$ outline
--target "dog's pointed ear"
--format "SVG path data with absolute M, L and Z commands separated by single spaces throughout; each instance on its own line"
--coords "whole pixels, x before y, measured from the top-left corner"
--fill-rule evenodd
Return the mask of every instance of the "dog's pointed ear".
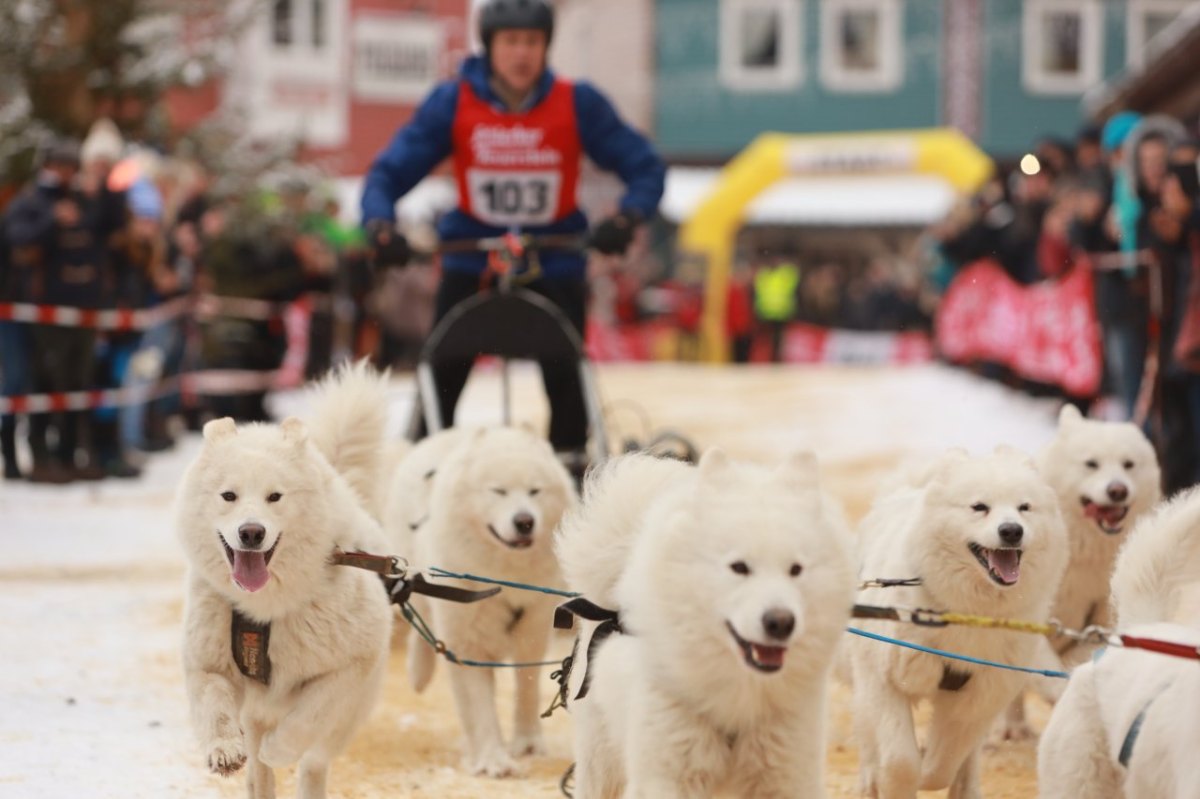
M 717 475 L 725 471 L 730 465 L 730 460 L 724 451 L 718 448 L 709 448 L 702 456 L 699 462 L 698 467 L 701 475 L 706 478 Z
M 208 421 L 203 428 L 203 437 L 206 442 L 216 442 L 237 434 L 237 427 L 233 418 L 229 417 L 224 417 Z
M 915 471 L 914 475 L 909 479 L 909 484 L 918 487 L 928 485 L 931 480 L 939 480 L 943 477 L 952 473 L 970 460 L 970 454 L 965 448 L 955 447 L 945 451 L 930 464 Z
M 1075 424 L 1084 420 L 1083 416 L 1077 407 L 1073 404 L 1067 403 L 1061 409 L 1059 415 L 1059 425 L 1065 427 Z
M 1007 444 L 1000 444 L 994 448 L 993 454 L 997 456 L 1013 459 L 1036 469 L 1036 466 L 1033 458 L 1029 453 Z
M 778 468 L 776 472 L 784 484 L 795 489 L 807 489 L 819 487 L 819 467 L 816 455 L 810 451 L 803 450 L 794 452 L 788 456 Z
M 285 439 L 301 446 L 307 442 L 308 438 L 308 433 L 307 428 L 304 422 L 298 418 L 294 417 L 288 417 L 280 425 L 281 430 Z

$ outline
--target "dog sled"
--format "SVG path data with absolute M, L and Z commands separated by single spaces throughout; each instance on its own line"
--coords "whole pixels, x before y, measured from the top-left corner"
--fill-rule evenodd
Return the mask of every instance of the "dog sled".
M 432 330 L 420 352 L 416 370 L 417 398 L 406 436 L 414 442 L 448 427 L 437 400 L 439 392 L 435 363 L 472 360 L 488 356 L 498 359 L 501 379 L 500 423 L 513 424 L 513 406 L 511 375 L 512 362 L 519 360 L 571 362 L 576 368 L 588 430 L 587 445 L 581 460 L 564 464 L 577 475 L 614 453 L 605 422 L 604 409 L 594 369 L 583 340 L 563 311 L 547 298 L 524 287 L 541 276 L 539 253 L 548 250 L 584 251 L 587 245 L 585 238 L 571 235 L 534 236 L 511 233 L 502 236 L 445 242 L 437 250 L 441 253 L 471 251 L 488 253 L 488 276 L 494 278 L 491 285 L 456 304 Z M 621 442 L 621 451 L 641 451 L 696 462 L 697 448 L 685 437 L 673 431 L 657 431 L 645 441 L 630 439 Z M 560 453 L 561 458 L 574 460 L 572 453 Z

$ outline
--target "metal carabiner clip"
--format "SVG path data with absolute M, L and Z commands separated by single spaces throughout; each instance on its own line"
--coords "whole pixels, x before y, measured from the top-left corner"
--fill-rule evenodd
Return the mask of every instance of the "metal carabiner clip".
M 922 609 L 918 608 L 910 611 L 910 619 L 911 623 L 921 626 L 930 627 L 946 627 L 950 624 L 942 619 L 942 612 L 929 609 Z

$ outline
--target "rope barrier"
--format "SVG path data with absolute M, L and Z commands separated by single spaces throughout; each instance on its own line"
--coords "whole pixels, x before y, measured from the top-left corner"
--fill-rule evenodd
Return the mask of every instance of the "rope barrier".
M 219 316 L 255 321 L 268 321 L 283 318 L 290 307 L 299 302 L 305 303 L 316 311 L 330 311 L 334 305 L 331 294 L 320 292 L 308 292 L 292 302 L 284 302 L 207 294 L 177 297 L 147 308 L 109 308 L 99 309 L 21 302 L 0 302 L 0 321 L 92 329 L 106 331 L 142 331 L 191 313 L 203 322 Z

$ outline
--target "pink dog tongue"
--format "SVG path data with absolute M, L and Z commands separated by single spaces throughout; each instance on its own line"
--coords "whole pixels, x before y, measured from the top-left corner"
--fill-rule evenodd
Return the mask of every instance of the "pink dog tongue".
M 783 665 L 786 652 L 786 648 L 780 647 L 766 646 L 755 644 L 751 644 L 752 654 L 753 659 L 761 665 L 772 667 L 780 667 Z
M 1005 583 L 1010 584 L 1016 583 L 1019 577 L 1020 566 L 1019 559 L 1019 551 L 1012 549 L 989 549 L 988 562 L 991 569 L 1002 578 Z
M 267 567 L 264 553 L 260 551 L 253 552 L 234 550 L 233 578 L 238 585 L 249 592 L 256 592 L 266 585 L 270 577 Z

